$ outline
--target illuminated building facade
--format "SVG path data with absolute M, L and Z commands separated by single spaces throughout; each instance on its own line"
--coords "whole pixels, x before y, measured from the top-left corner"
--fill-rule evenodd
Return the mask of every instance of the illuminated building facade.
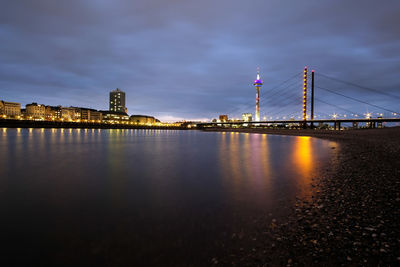
M 30 117 L 37 119 L 44 119 L 46 115 L 46 109 L 45 105 L 34 103 L 30 104 L 28 104 L 26 105 L 26 109 L 25 116 Z
M 81 110 L 81 120 L 96 121 L 101 121 L 103 116 L 102 117 L 102 113 L 93 109 L 89 109 L 83 108 Z
M 109 111 L 116 112 L 122 112 L 127 113 L 126 104 L 125 100 L 126 102 L 125 92 L 124 92 L 117 88 L 117 89 L 110 92 L 109 107 Z
M 248 122 L 252 121 L 252 114 L 250 113 L 243 113 L 242 116 L 242 120 L 246 122 Z
M 102 115 L 104 121 L 110 121 L 127 122 L 129 121 L 129 117 L 125 112 L 121 112 L 105 111 L 101 111 Z
M 101 112 L 97 111 L 91 111 L 89 115 L 89 120 L 101 121 L 103 120 L 103 116 Z
M 61 106 L 46 106 L 45 109 L 45 118 L 49 120 L 52 120 L 61 119 L 61 113 L 62 109 Z
M 21 104 L 19 103 L 3 101 L 0 101 L 1 102 L 0 107 L 0 111 L 2 115 L 11 116 L 20 116 L 21 114 Z
M 258 69 L 257 72 L 257 77 L 253 84 L 256 88 L 256 106 L 255 121 L 260 121 L 260 111 L 259 100 L 260 102 L 259 91 L 260 89 L 263 84 L 263 82 L 260 78 L 260 74 Z
M 80 108 L 70 107 L 62 107 L 61 110 L 61 118 L 65 120 L 77 120 L 81 119 L 81 110 Z
M 228 115 L 219 115 L 219 121 L 222 122 L 227 122 L 228 120 Z
M 161 122 L 154 117 L 145 115 L 133 115 L 131 116 L 130 117 L 130 121 L 135 123 L 142 124 L 153 124 L 159 122 Z

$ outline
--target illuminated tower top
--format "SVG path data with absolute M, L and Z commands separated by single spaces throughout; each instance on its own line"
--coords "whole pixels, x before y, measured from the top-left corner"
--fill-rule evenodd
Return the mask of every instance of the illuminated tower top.
M 260 78 L 260 72 L 258 68 L 257 73 L 257 77 L 253 84 L 253 85 L 257 87 L 261 87 L 263 84 L 263 82 Z

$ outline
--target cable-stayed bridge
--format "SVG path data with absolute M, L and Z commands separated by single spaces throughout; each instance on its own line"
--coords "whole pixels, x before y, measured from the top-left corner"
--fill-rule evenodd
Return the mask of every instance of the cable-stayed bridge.
M 254 110 L 255 102 L 254 100 L 238 105 L 225 113 L 232 119 L 228 121 L 222 120 L 215 120 L 209 123 L 201 123 L 197 125 L 203 127 L 212 126 L 237 126 L 260 127 L 270 126 L 299 127 L 305 128 L 310 127 L 320 127 L 330 125 L 335 129 L 339 129 L 344 125 L 349 124 L 353 127 L 381 127 L 387 123 L 400 123 L 400 96 L 392 92 L 380 90 L 333 77 L 323 73 L 313 72 L 309 73 L 306 68 L 302 71 L 295 74 L 275 86 L 269 88 L 265 86 L 257 100 L 260 104 L 260 119 L 255 121 L 248 121 L 239 118 L 241 113 L 247 113 Z

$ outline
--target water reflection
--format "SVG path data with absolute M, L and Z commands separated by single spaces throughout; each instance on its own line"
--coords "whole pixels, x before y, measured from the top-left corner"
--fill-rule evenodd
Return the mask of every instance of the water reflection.
M 294 145 L 293 162 L 300 175 L 303 179 L 305 179 L 310 176 L 312 171 L 313 165 L 313 156 L 312 145 L 310 139 L 312 138 L 308 137 L 297 137 L 295 142 Z
M 293 161 L 293 167 L 297 174 L 298 178 L 297 180 L 303 190 L 302 189 L 303 195 L 310 193 L 305 190 L 306 186 L 310 184 L 312 179 L 315 172 L 315 167 L 314 163 L 315 159 L 313 157 L 313 145 L 310 137 L 297 137 L 295 142 L 292 163 Z
M 286 197 L 281 194 L 284 192 L 300 196 L 308 195 L 311 193 L 309 185 L 317 173 L 316 166 L 320 165 L 321 161 L 326 158 L 328 141 L 325 141 L 308 137 L 298 137 L 276 136 L 263 134 L 233 133 L 220 133 L 221 140 L 219 143 L 219 162 L 221 174 L 225 186 L 232 196 L 232 199 L 247 202 L 252 201 L 254 205 L 268 205 L 278 199 L 282 199 Z
M 289 200 L 304 192 L 318 165 L 330 158 L 329 142 L 312 138 L 279 136 L 260 134 L 226 133 L 209 133 L 193 131 L 137 130 L 23 129 L 4 129 L 0 131 L 0 193 L 0 212 L 8 221 L 7 225 L 21 225 L 18 229 L 10 230 L 11 235 L 20 237 L 18 247 L 22 249 L 32 240 L 39 240 L 37 245 L 38 255 L 44 254 L 49 258 L 54 253 L 47 248 L 56 244 L 58 256 L 69 258 L 76 254 L 71 252 L 76 250 L 87 256 L 83 251 L 95 245 L 102 244 L 107 247 L 129 248 L 129 251 L 143 252 L 147 258 L 161 258 L 176 255 L 180 259 L 200 257 L 195 252 L 207 249 L 219 235 L 240 220 L 249 221 L 255 214 L 259 215 L 271 212 L 273 208 L 280 207 L 282 200 Z

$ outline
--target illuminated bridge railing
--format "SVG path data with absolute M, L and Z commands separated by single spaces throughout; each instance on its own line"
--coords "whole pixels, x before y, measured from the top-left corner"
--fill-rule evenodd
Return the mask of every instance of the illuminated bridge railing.
M 243 126 L 260 126 L 260 127 L 264 126 L 285 125 L 295 125 L 302 126 L 309 125 L 313 122 L 313 125 L 322 124 L 333 124 L 335 128 L 338 127 L 344 123 L 353 123 L 353 125 L 360 123 L 364 123 L 370 127 L 374 128 L 377 124 L 395 122 L 393 123 L 400 122 L 400 118 L 364 118 L 362 119 L 359 118 L 355 119 L 328 119 L 306 120 L 308 121 L 300 120 L 281 120 L 259 121 L 249 121 L 251 122 L 243 121 L 238 121 L 218 122 L 198 123 L 196 127 L 219 127 L 223 126 L 225 127 L 234 125 Z

